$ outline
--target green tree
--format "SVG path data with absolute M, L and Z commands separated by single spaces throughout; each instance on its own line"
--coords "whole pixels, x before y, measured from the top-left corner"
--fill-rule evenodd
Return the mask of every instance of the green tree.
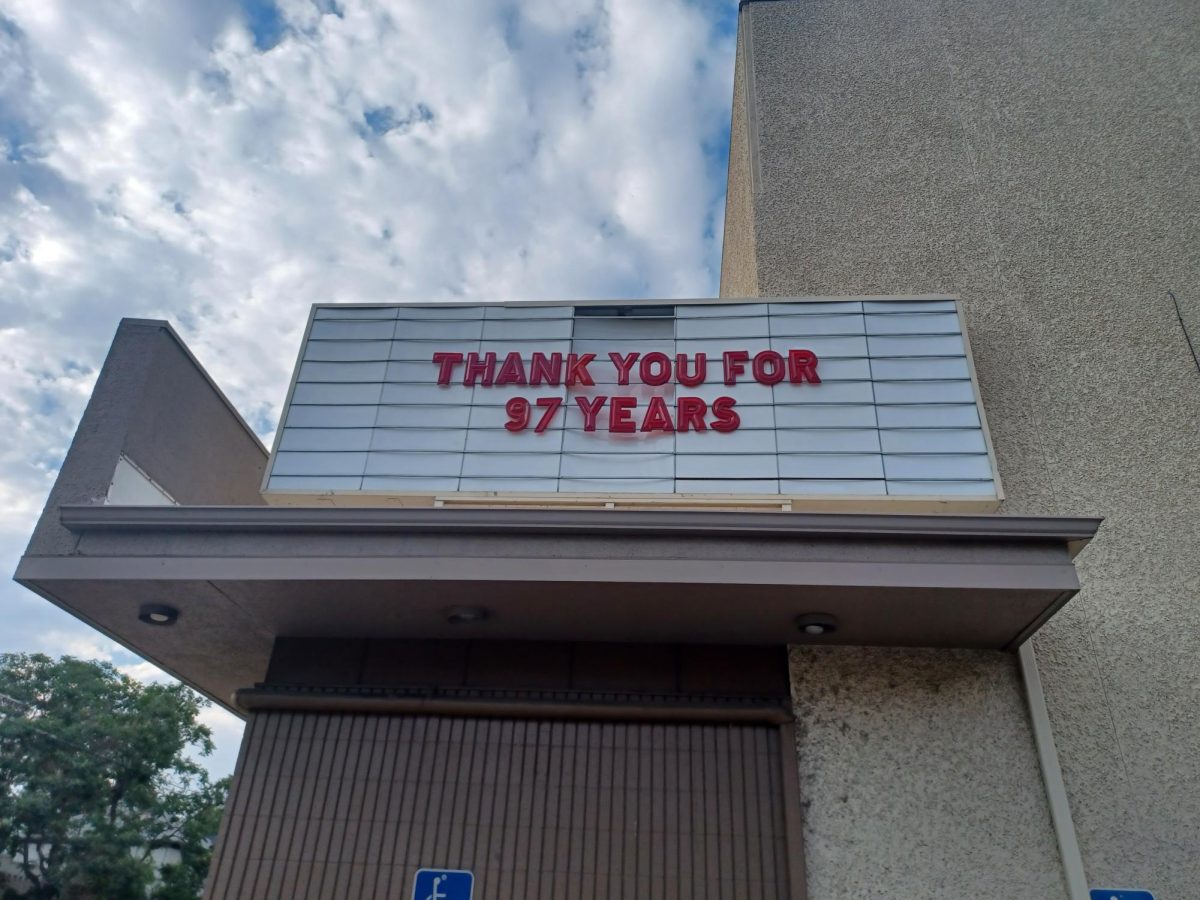
M 0 654 L 0 853 L 15 863 L 32 888 L 22 895 L 0 875 L 2 896 L 70 900 L 182 900 L 200 895 L 228 786 L 226 780 L 211 783 L 205 770 L 186 754 L 208 755 L 213 747 L 210 730 L 196 719 L 208 701 L 181 684 L 140 684 L 107 664 L 64 657 L 57 661 L 43 655 Z M 164 848 L 178 848 L 182 860 L 157 874 L 153 855 Z

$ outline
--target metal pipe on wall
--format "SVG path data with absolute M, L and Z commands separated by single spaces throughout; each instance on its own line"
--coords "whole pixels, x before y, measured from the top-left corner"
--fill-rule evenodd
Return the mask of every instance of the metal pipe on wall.
M 1028 705 L 1036 748 L 1042 772 L 1053 825 L 1059 846 L 1070 900 L 1089 900 L 1089 892 L 1081 854 L 1055 744 L 1032 641 L 1027 639 L 1018 649 L 1018 659 Z

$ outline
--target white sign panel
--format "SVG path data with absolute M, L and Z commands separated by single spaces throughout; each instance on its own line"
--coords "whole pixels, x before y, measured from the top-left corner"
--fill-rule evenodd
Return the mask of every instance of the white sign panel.
M 314 309 L 264 486 L 269 501 L 318 493 L 438 496 L 461 493 L 646 495 L 768 495 L 813 498 L 925 497 L 943 500 L 996 500 L 994 467 L 957 304 L 954 299 L 874 299 L 551 305 L 318 306 Z

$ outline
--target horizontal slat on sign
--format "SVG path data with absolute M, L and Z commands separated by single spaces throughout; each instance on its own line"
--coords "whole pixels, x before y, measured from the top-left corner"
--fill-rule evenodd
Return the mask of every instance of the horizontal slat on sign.
M 679 493 L 713 493 L 736 494 L 779 494 L 779 481 L 775 479 L 741 479 L 737 480 L 705 479 L 676 479 L 675 490 Z
M 382 382 L 385 378 L 388 364 L 384 361 L 373 361 L 371 362 L 304 362 L 300 368 L 297 380 L 301 382 L 357 382 L 361 383 Z
M 662 352 L 673 359 L 676 352 L 675 341 L 658 339 L 646 340 L 605 339 L 601 340 L 589 339 L 575 339 L 569 350 L 580 356 L 586 353 L 594 353 L 597 361 L 609 359 L 609 352 L 616 352 L 624 356 L 636 351 L 642 356 L 652 352 Z
M 814 353 L 821 360 L 840 357 L 863 358 L 868 357 L 868 339 L 864 336 L 829 336 L 820 335 L 800 338 L 788 337 L 771 338 L 770 347 L 786 357 L 789 351 L 795 349 L 806 349 Z
M 485 316 L 483 306 L 472 306 L 466 307 L 443 304 L 432 304 L 423 306 L 399 306 L 397 312 L 397 318 L 401 320 L 441 320 L 445 321 L 471 319 L 481 319 Z
M 374 431 L 370 450 L 409 451 L 436 451 L 459 452 L 464 449 L 467 432 L 461 429 L 414 428 L 378 428 Z
M 309 335 L 310 340 L 382 340 L 391 339 L 394 335 L 396 325 L 395 321 L 358 321 L 314 320 Z
M 751 317 L 677 319 L 675 334 L 677 340 L 690 339 L 715 339 L 764 338 L 769 337 L 769 328 L 767 315 Z
M 381 402 L 385 404 L 404 405 L 471 405 L 474 389 L 458 384 L 444 385 L 388 382 L 381 385 Z
M 934 312 L 955 312 L 955 304 L 953 300 L 888 300 L 876 301 L 872 300 L 863 302 L 864 311 L 871 313 L 882 313 L 889 314 L 893 313 Z
M 944 495 L 967 496 L 982 496 L 989 497 L 995 495 L 995 485 L 989 480 L 974 480 L 952 481 L 943 480 L 941 481 L 888 481 L 888 491 L 889 495 L 921 495 L 940 496 Z
M 965 356 L 965 345 L 961 336 L 956 334 L 945 335 L 900 335 L 870 336 L 864 340 L 872 357 Z
M 708 454 L 717 453 L 774 453 L 776 449 L 775 433 L 770 430 L 750 430 L 742 428 L 732 433 L 721 433 L 713 431 L 677 433 L 675 440 L 676 452 L 681 454 L 698 453 Z
M 829 404 L 825 405 L 809 404 L 797 405 L 777 405 L 773 411 L 773 419 L 778 428 L 854 427 L 874 427 L 876 423 L 875 408 L 869 404 L 849 405 Z M 743 418 L 743 427 L 747 425 L 746 414 L 739 412 Z
M 981 429 L 890 429 L 880 433 L 882 451 L 890 453 L 986 453 L 986 445 Z
M 560 456 L 557 452 L 537 453 L 504 453 L 494 452 L 492 453 L 468 453 L 463 456 L 461 476 L 466 477 L 501 477 L 506 476 L 547 478 L 559 475 L 559 464 Z
M 869 313 L 865 315 L 867 335 L 895 335 L 899 334 L 924 335 L 959 334 L 961 330 L 959 319 L 955 313 L 893 313 L 889 314 Z
M 676 320 L 717 317 L 739 317 L 764 315 L 768 309 L 768 305 L 764 303 L 734 303 L 730 304 L 710 304 L 680 305 L 676 306 Z
M 329 305 L 331 306 L 318 306 L 315 311 L 314 319 L 340 319 L 349 320 L 376 319 L 396 319 L 398 311 L 395 306 L 358 307 L 354 306 Z
M 441 367 L 430 360 L 421 360 L 391 361 L 387 363 L 383 380 L 391 382 L 404 383 L 437 383 Z M 462 380 L 462 370 L 459 366 L 453 373 L 453 381 L 460 384 Z
M 646 340 L 669 341 L 673 340 L 675 323 L 673 319 L 658 319 L 642 317 L 615 318 L 614 319 L 583 317 L 574 319 L 573 332 L 574 340 Z
M 883 359 L 873 359 L 870 364 L 874 377 L 880 381 L 895 380 L 927 380 L 968 379 L 970 374 L 966 359 L 959 357 L 937 357 L 939 358 Z
M 447 428 L 467 428 L 472 409 L 466 405 L 381 405 L 378 409 L 378 416 L 375 424 L 380 427 L 424 427 Z
M 498 364 L 503 362 L 504 358 L 510 353 L 517 352 L 524 362 L 528 363 L 531 359 L 533 353 L 539 352 L 548 356 L 556 352 L 561 353 L 565 356 L 572 351 L 571 340 L 560 340 L 506 339 L 504 340 L 482 340 L 478 351 L 482 353 L 493 352 L 497 354 Z
M 858 479 L 884 479 L 882 457 L 878 454 L 856 454 L 811 453 L 807 454 L 779 454 L 779 474 L 782 479 L 808 479 L 812 478 L 841 480 Z
M 675 458 L 669 453 L 640 454 L 618 453 L 563 453 L 560 476 L 564 478 L 601 478 L 607 476 L 618 478 L 673 478 L 675 473 Z
M 498 429 L 472 429 L 466 433 L 465 450 L 469 453 L 509 452 L 516 453 L 558 453 L 562 446 L 563 429 L 547 430 L 539 434 L 534 429 L 536 417 L 526 429 L 518 432 L 511 432 L 502 427 Z
M 455 477 L 408 477 L 386 476 L 365 476 L 362 480 L 362 491 L 392 491 L 408 493 L 419 493 L 452 492 L 458 489 L 459 479 Z
M 462 455 L 457 453 L 388 451 L 371 451 L 366 461 L 365 474 L 373 476 L 383 475 L 408 477 L 417 476 L 458 476 L 462 465 Z
M 731 386 L 723 384 L 719 375 L 704 384 L 693 388 L 680 388 L 679 396 L 699 397 L 709 403 L 718 398 L 725 396 L 732 397 L 737 403 L 735 409 L 755 405 L 770 406 L 772 402 L 772 387 L 755 382 L 752 378 L 741 378 L 737 384 Z
M 383 385 L 379 383 L 370 384 L 298 383 L 293 390 L 292 403 L 319 405 L 365 405 L 378 404 Z
M 855 300 L 839 301 L 790 302 L 769 303 L 768 310 L 771 317 L 786 317 L 790 316 L 861 313 L 863 309 L 863 302 Z
M 815 479 L 797 480 L 781 479 L 780 486 L 782 494 L 817 495 L 884 495 L 888 492 L 884 480 L 833 480 Z
M 522 305 L 509 306 L 483 305 L 485 319 L 492 320 L 521 319 L 571 319 L 574 314 L 574 308 L 570 306 L 544 306 Z
M 714 478 L 719 479 L 744 478 L 763 479 L 777 478 L 779 474 L 777 458 L 774 454 L 691 454 L 678 456 L 675 461 L 675 472 L 678 479 Z
M 363 452 L 314 452 L 280 451 L 275 454 L 272 469 L 272 476 L 285 475 L 334 475 L 347 476 L 364 474 L 367 454 Z
M 824 382 L 815 385 L 807 383 L 793 384 L 785 382 L 775 386 L 774 395 L 774 402 L 779 405 L 796 404 L 841 404 L 856 403 L 871 404 L 875 396 L 872 382 Z
M 766 336 L 754 338 L 731 338 L 726 340 L 708 339 L 687 339 L 681 338 L 676 340 L 676 352 L 692 355 L 703 351 L 708 355 L 710 365 L 715 363 L 720 366 L 723 360 L 723 353 L 730 351 L 745 351 L 752 357 L 757 353 L 771 348 L 770 340 Z M 750 364 L 745 362 L 747 374 L 750 370 Z
M 315 361 L 363 361 L 386 360 L 390 357 L 392 341 L 388 340 L 358 341 L 309 341 L 304 348 L 304 359 Z
M 973 404 L 943 405 L 917 404 L 919 405 L 894 405 L 878 408 L 878 420 L 881 428 L 911 427 L 974 427 L 980 424 L 978 413 Z
M 633 493 L 673 493 L 675 483 L 672 478 L 658 479 L 637 479 L 625 477 L 603 478 L 570 478 L 564 477 L 559 479 L 559 491 L 567 493 L 610 493 L 614 494 Z
M 423 361 L 433 365 L 432 359 L 435 352 L 459 352 L 465 355 L 480 352 L 480 342 L 460 340 L 451 342 L 445 342 L 434 339 L 425 340 L 412 339 L 392 341 L 389 358 L 393 360 Z M 458 381 L 462 376 L 462 365 L 456 368 L 452 378 Z
M 676 436 L 672 433 L 657 432 L 647 433 L 639 432 L 632 434 L 613 434 L 605 429 L 586 433 L 576 426 L 564 432 L 562 448 L 567 452 L 578 453 L 635 453 L 652 454 L 673 452 L 676 446 Z
M 370 448 L 373 429 L 369 428 L 285 428 L 282 432 L 279 445 L 279 450 L 316 451 L 365 451 Z
M 482 335 L 484 323 L 481 319 L 471 320 L 438 321 L 432 320 L 398 321 L 395 332 L 395 338 L 399 340 L 424 340 L 443 341 L 449 343 L 459 341 L 478 341 Z
M 334 476 L 324 475 L 312 477 L 294 476 L 273 476 L 268 479 L 267 490 L 276 491 L 314 491 L 357 490 L 361 488 L 362 480 L 361 476 Z
M 987 455 L 945 455 L 923 454 L 917 455 L 885 454 L 883 460 L 888 480 L 989 479 L 991 475 L 991 467 Z
M 518 397 L 527 399 L 532 405 L 536 406 L 536 400 L 543 398 L 557 398 L 566 400 L 567 391 L 566 387 L 541 385 L 534 387 L 523 385 L 506 385 L 485 387 L 478 384 L 474 389 L 471 401 L 475 406 L 504 406 L 511 399 Z M 536 412 L 532 415 L 541 415 Z
M 310 406 L 293 403 L 288 409 L 285 428 L 306 427 L 350 428 L 359 427 L 370 427 L 374 425 L 379 408 L 376 404 L 364 405 L 330 406 L 318 405 Z
M 841 429 L 824 428 L 820 429 L 781 430 L 776 433 L 778 452 L 880 452 L 880 439 L 878 431 L 871 429 Z
M 459 482 L 458 490 L 466 492 L 495 492 L 518 493 L 553 492 L 558 490 L 558 478 L 462 478 Z
M 569 340 L 572 335 L 572 319 L 532 319 L 530 320 L 488 320 L 483 323 L 482 340 Z
M 771 317 L 770 322 L 770 333 L 772 337 L 800 338 L 815 335 L 865 335 L 863 315 L 850 315 L 816 315 Z
M 878 404 L 948 403 L 962 404 L 971 402 L 974 398 L 973 386 L 969 381 L 881 382 L 875 384 L 875 399 Z

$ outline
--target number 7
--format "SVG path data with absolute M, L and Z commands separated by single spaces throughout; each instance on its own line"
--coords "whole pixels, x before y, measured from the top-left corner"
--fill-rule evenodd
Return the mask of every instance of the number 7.
M 547 409 L 535 427 L 535 433 L 542 433 L 548 428 L 556 413 L 563 401 L 561 397 L 543 397 L 537 399 L 536 405 Z

